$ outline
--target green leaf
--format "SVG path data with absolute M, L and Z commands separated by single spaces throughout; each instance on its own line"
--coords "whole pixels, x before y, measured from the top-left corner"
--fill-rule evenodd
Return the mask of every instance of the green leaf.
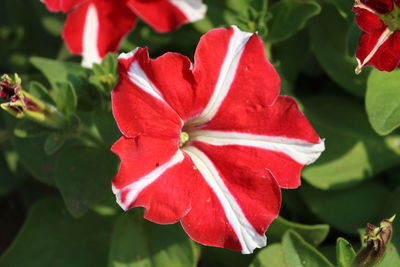
M 302 99 L 305 113 L 320 136 L 325 139 L 326 150 L 322 154 L 318 161 L 305 168 L 303 175 L 306 180 L 314 186 L 323 189 L 341 189 L 350 187 L 372 177 L 377 174 L 398 164 L 400 152 L 400 136 L 393 136 L 381 137 L 374 132 L 369 123 L 362 104 L 348 97 L 342 96 L 321 95 L 317 97 L 310 97 Z
M 67 137 L 64 132 L 55 132 L 48 136 L 46 139 L 44 146 L 45 153 L 48 155 L 52 155 L 58 151 L 65 143 L 65 142 L 67 139 Z
M 20 138 L 27 138 L 36 137 L 49 133 L 49 129 L 37 123 L 30 120 L 21 120 L 15 125 L 14 132 L 15 136 L 19 137 Z
M 355 96 L 364 97 L 365 94 L 366 82 L 368 75 L 368 69 L 364 69 L 360 75 L 355 75 L 354 71 L 356 67 L 356 60 L 354 56 L 347 53 L 347 34 L 350 25 L 338 12 L 332 5 L 324 5 L 320 14 L 309 22 L 309 26 L 311 39 L 316 57 L 321 65 L 333 81 L 340 85 L 344 89 Z
M 265 248 L 260 251 L 249 267 L 265 267 L 269 266 L 280 267 L 289 267 L 289 266 L 285 261 L 284 252 L 283 248 L 281 244 L 271 244 L 273 245 L 269 245 Z
M 71 82 L 70 84 L 68 81 L 68 83 L 61 85 L 55 89 L 53 93 L 53 97 L 59 110 L 68 117 L 69 117 L 75 112 L 78 102 L 76 92 L 74 87 Z
M 33 57 L 29 59 L 33 65 L 43 73 L 48 80 L 50 84 L 53 89 L 60 87 L 69 82 L 73 84 L 75 88 L 81 87 L 84 78 L 85 78 L 88 71 L 84 68 L 78 64 L 74 63 L 67 63 L 49 59 L 37 57 Z
M 18 235 L 10 247 L 0 259 L 0 266 L 5 267 L 27 266 L 32 267 L 54 266 L 61 267 L 70 267 L 105 266 L 108 251 L 110 236 L 110 219 L 90 213 L 84 217 L 79 219 L 72 218 L 66 211 L 62 202 L 58 199 L 45 199 L 34 204 L 29 213 L 28 217 Z
M 50 185 L 54 185 L 53 172 L 54 168 L 54 164 L 55 158 L 46 154 L 44 150 L 45 137 L 25 138 L 20 138 L 14 137 L 13 140 L 14 147 L 23 165 L 33 177 L 43 183 Z
M 107 194 L 111 194 L 111 180 L 115 174 L 118 166 L 118 159 L 114 154 L 107 150 L 85 147 L 72 146 L 62 150 L 56 161 L 55 168 L 55 178 L 56 184 L 60 191 L 66 204 L 68 210 L 73 216 L 78 217 L 83 215 L 95 204 L 101 201 Z
M 343 232 L 355 235 L 358 228 L 363 228 L 367 222 L 378 221 L 382 206 L 385 201 L 387 194 L 389 193 L 387 188 L 376 182 L 369 182 L 367 183 L 361 184 L 356 187 L 338 191 L 336 190 L 331 190 L 327 191 L 319 190 L 307 185 L 303 185 L 300 190 L 301 195 L 313 213 L 319 217 L 322 221 Z
M 273 221 L 268 230 L 267 234 L 269 243 L 276 242 L 280 241 L 283 235 L 286 231 L 291 229 L 294 230 L 302 236 L 306 241 L 310 243 L 314 246 L 316 246 L 323 242 L 327 236 L 329 232 L 329 225 L 325 224 L 315 225 L 306 225 L 293 222 L 287 220 L 281 217 L 279 217 Z
M 400 126 L 400 92 L 399 88 L 400 74 L 400 70 L 395 70 L 392 72 L 385 72 L 374 69 L 369 76 L 367 85 L 366 104 L 366 108 L 370 123 L 376 132 L 381 135 L 387 135 Z
M 282 41 L 290 37 L 303 28 L 304 28 L 308 20 L 314 16 L 320 13 L 321 8 L 319 4 L 313 1 L 291 0 L 281 0 L 272 5 L 269 11 L 272 15 L 272 19 L 268 23 L 268 28 L 269 32 L 267 37 L 269 42 L 277 42 Z
M 197 266 L 197 258 L 193 242 L 187 236 L 178 224 L 172 225 L 158 225 L 148 221 L 138 216 L 133 216 L 130 214 L 125 214 L 120 217 L 115 225 L 111 243 L 111 247 L 109 257 L 109 267 L 140 267 L 144 266 L 153 267 L 160 267 L 169 266 L 177 267 L 181 266 L 184 267 Z
M 43 101 L 48 103 L 53 104 L 54 102 L 48 91 L 41 83 L 34 81 L 29 84 L 29 92 L 35 97 Z
M 288 266 L 320 267 L 322 266 L 326 267 L 331 266 L 333 267 L 333 264 L 329 262 L 326 258 L 311 245 L 304 240 L 300 235 L 290 229 L 282 238 L 282 248 L 283 246 L 285 260 Z
M 343 238 L 339 238 L 337 239 L 336 250 L 336 254 L 338 267 L 351 267 L 352 262 L 356 254 L 352 246 L 348 241 Z
M 107 146 L 111 146 L 121 135 L 120 131 L 119 131 L 114 118 L 112 114 L 111 110 L 95 110 L 93 113 L 93 122 L 97 129 L 102 140 Z
M 400 261 L 399 250 L 391 243 L 390 243 L 387 248 L 383 259 L 380 263 L 375 266 L 377 267 L 389 267 L 400 266 Z

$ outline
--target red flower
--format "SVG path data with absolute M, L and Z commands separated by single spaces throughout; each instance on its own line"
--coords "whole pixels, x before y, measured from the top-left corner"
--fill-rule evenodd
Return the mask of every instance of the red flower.
M 396 68 L 400 67 L 400 0 L 356 0 L 353 10 L 356 14 L 356 21 L 363 33 L 360 38 L 356 54 L 358 65 L 356 69 L 357 74 L 361 72 L 362 68 L 366 65 L 374 65 L 378 70 L 392 71 Z
M 89 67 L 94 63 L 98 63 L 109 52 L 117 50 L 122 38 L 132 30 L 137 21 L 137 17 L 141 18 L 159 32 L 165 32 L 173 30 L 185 23 L 201 19 L 205 15 L 206 7 L 202 4 L 202 0 L 90 0 L 42 0 L 50 11 L 68 13 L 68 17 L 63 32 L 63 37 L 70 51 L 75 54 L 83 55 L 83 65 Z
M 122 54 L 119 58 L 119 80 L 112 94 L 113 114 L 123 135 L 111 148 L 121 159 L 120 171 L 113 180 L 113 190 L 121 207 L 126 210 L 138 206 L 146 207 L 145 218 L 160 224 L 180 223 L 191 238 L 202 244 L 227 248 L 249 253 L 255 249 L 266 245 L 265 231 L 278 214 L 281 202 L 280 187 L 295 188 L 300 185 L 300 174 L 302 167 L 315 161 L 324 149 L 323 143 L 291 97 L 279 96 L 280 82 L 278 74 L 265 56 L 263 43 L 257 35 L 243 32 L 234 26 L 227 29 L 212 30 L 202 37 L 196 51 L 194 67 L 187 57 L 174 53 L 168 53 L 154 60 L 149 59 L 147 49 L 139 48 L 128 54 Z

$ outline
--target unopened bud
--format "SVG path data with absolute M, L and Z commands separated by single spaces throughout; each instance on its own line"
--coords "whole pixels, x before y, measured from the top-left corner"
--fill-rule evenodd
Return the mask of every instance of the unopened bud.
M 60 129 L 64 127 L 66 123 L 64 116 L 59 112 L 57 108 L 34 97 L 22 89 L 21 84 L 21 80 L 16 73 L 13 78 L 7 75 L 2 75 L 0 82 L 0 99 L 7 101 L 7 102 L 0 105 L 1 108 L 17 118 L 27 118 L 37 122 L 45 126 L 56 129 Z
M 366 232 L 364 236 L 364 242 L 366 243 L 366 247 L 362 248 L 355 258 L 353 262 L 353 267 L 371 267 L 377 265 L 383 259 L 387 246 L 391 239 L 393 232 L 393 227 L 392 225 L 395 218 L 395 215 L 390 218 L 391 219 L 386 219 L 380 222 L 380 226 L 378 227 L 374 225 L 368 223 L 366 228 Z

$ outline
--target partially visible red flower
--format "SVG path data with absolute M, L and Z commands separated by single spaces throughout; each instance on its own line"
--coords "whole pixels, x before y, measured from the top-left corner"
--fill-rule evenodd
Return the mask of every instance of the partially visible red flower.
M 109 52 L 115 52 L 124 36 L 130 32 L 134 27 L 139 17 L 159 32 L 167 32 L 175 29 L 186 23 L 198 20 L 204 17 L 206 9 L 201 0 L 42 0 L 50 11 L 68 13 L 68 17 L 64 26 L 63 37 L 70 51 L 74 54 L 83 55 L 83 65 L 89 67 L 94 63 L 98 63 Z
M 266 245 L 265 231 L 278 214 L 281 202 L 281 188 L 297 188 L 300 184 L 300 174 L 302 167 L 316 160 L 324 149 L 324 143 L 315 132 L 292 98 L 279 95 L 280 79 L 275 69 L 266 58 L 263 43 L 257 35 L 240 31 L 236 26 L 228 29 L 214 29 L 202 37 L 195 53 L 194 66 L 187 57 L 174 53 L 168 53 L 154 60 L 149 59 L 147 49 L 139 48 L 128 54 L 122 54 L 119 58 L 119 80 L 112 94 L 113 114 L 123 135 L 111 148 L 121 159 L 120 170 L 112 182 L 117 201 L 124 210 L 139 206 L 146 207 L 145 218 L 159 224 L 170 224 L 180 221 L 184 229 L 190 237 L 201 244 L 222 247 L 249 253 L 255 249 Z
M 356 21 L 363 33 L 360 38 L 356 54 L 358 65 L 356 69 L 357 74 L 361 72 L 362 68 L 366 65 L 372 65 L 380 70 L 388 71 L 392 71 L 396 68 L 400 67 L 400 0 L 356 0 L 353 9 L 356 14 Z

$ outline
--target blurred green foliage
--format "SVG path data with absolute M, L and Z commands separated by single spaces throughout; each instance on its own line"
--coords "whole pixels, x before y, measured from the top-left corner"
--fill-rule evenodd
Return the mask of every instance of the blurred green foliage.
M 148 46 L 152 57 L 156 57 L 168 51 L 180 52 L 192 58 L 200 36 L 212 28 L 234 24 L 247 31 L 257 31 L 264 40 L 267 55 L 280 73 L 283 93 L 295 97 L 317 131 L 326 141 L 326 150 L 317 162 L 307 167 L 303 173 L 303 187 L 284 193 L 281 217 L 274 221 L 267 233 L 269 245 L 250 256 L 217 248 L 203 247 L 190 240 L 179 225 L 163 226 L 150 223 L 141 218 L 142 212 L 139 208 L 124 214 L 116 204 L 110 186 L 110 180 L 116 172 L 119 161 L 108 149 L 121 136 L 111 115 L 110 94 L 116 79 L 116 54 L 109 54 L 102 63 L 89 70 L 80 66 L 78 57 L 70 55 L 60 38 L 65 15 L 48 12 L 39 0 L 2 0 L 2 16 L 0 24 L 0 73 L 19 73 L 23 80 L 23 87 L 36 97 L 58 107 L 67 120 L 67 126 L 62 131 L 50 130 L 29 121 L 17 120 L 4 112 L 0 114 L 0 227 L 5 234 L 0 234 L 0 267 L 37 266 L 108 266 L 112 267 L 163 266 L 350 266 L 355 253 L 361 245 L 357 231 L 368 222 L 375 223 L 400 211 L 400 71 L 388 73 L 366 68 L 359 77 L 354 74 L 356 63 L 354 56 L 360 31 L 354 23 L 350 0 L 269 0 L 238 0 L 204 1 L 208 6 L 207 18 L 167 34 L 160 34 L 141 22 L 121 45 L 121 51 L 129 51 L 138 46 Z M 400 266 L 400 219 L 394 223 L 394 236 L 385 258 L 379 265 L 383 267 Z

